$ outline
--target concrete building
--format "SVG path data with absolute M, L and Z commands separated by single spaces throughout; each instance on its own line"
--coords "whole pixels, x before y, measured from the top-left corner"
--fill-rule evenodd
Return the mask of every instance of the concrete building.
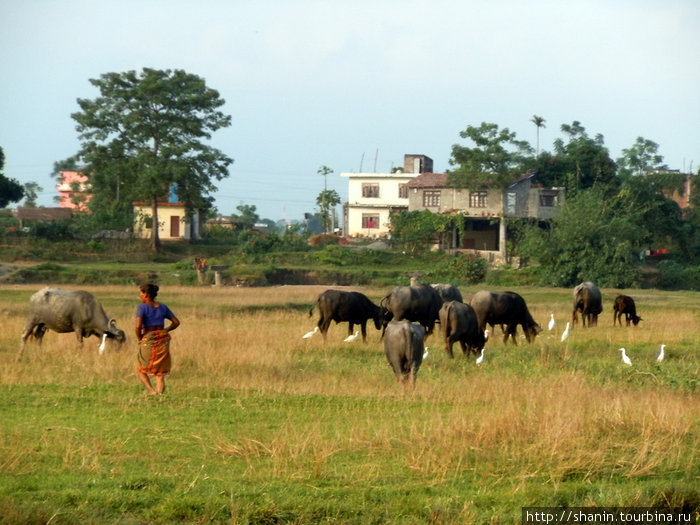
M 417 175 L 426 171 L 432 171 L 433 163 L 432 159 L 424 155 L 416 155 L 406 154 L 404 158 L 404 166 L 391 173 L 341 173 L 340 176 L 348 178 L 348 201 L 345 207 L 343 223 L 343 231 L 345 235 L 356 236 L 363 236 L 373 238 L 386 236 L 389 232 L 390 222 L 389 218 L 391 213 L 407 210 L 409 204 L 407 183 Z

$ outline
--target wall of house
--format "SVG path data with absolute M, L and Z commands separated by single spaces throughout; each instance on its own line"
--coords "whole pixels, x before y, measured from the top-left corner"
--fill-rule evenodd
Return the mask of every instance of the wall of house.
M 159 203 L 158 208 L 158 220 L 159 226 L 158 233 L 160 240 L 175 240 L 190 239 L 190 234 L 191 226 L 185 218 L 185 206 L 180 203 Z M 134 208 L 135 219 L 134 232 L 135 236 L 139 238 L 150 238 L 151 234 L 151 228 L 146 228 L 142 218 L 148 217 L 152 217 L 152 206 L 141 203 L 135 203 Z M 177 223 L 177 231 L 173 233 L 173 220 Z
M 487 194 L 487 206 L 483 207 L 470 207 L 470 195 L 468 190 L 456 190 L 452 188 L 442 187 L 439 188 L 411 188 L 409 191 L 409 202 L 408 209 L 412 211 L 427 209 L 435 213 L 443 213 L 454 210 L 459 210 L 471 216 L 482 216 L 487 217 L 500 215 L 503 205 L 503 197 L 501 191 L 489 190 Z M 440 202 L 439 206 L 424 206 L 424 191 L 440 191 Z
M 59 207 L 64 208 L 78 209 L 82 211 L 88 211 L 87 204 L 93 196 L 88 191 L 89 189 L 87 177 L 81 173 L 76 171 L 60 171 L 60 179 L 56 185 L 59 197 Z M 73 202 L 73 196 L 78 196 L 83 200 L 78 205 Z M 73 189 L 77 185 L 77 191 Z
M 344 228 L 344 233 L 351 236 L 385 236 L 389 231 L 389 217 L 391 209 L 408 209 L 408 197 L 399 197 L 400 187 L 410 181 L 416 175 L 397 172 L 393 174 L 368 173 L 356 174 L 340 174 L 348 179 L 348 202 Z M 363 188 L 365 184 L 376 185 L 378 189 L 378 196 L 363 196 Z M 366 228 L 368 216 L 374 216 L 378 217 L 374 228 Z

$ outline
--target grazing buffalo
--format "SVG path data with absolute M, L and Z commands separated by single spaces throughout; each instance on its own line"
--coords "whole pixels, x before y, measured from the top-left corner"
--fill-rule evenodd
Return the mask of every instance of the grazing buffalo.
M 437 291 L 444 302 L 451 301 L 456 301 L 463 302 L 463 298 L 461 293 L 458 288 L 453 285 L 449 284 L 432 284 L 431 286 Z
M 377 330 L 381 329 L 381 309 L 366 296 L 359 292 L 351 292 L 329 289 L 319 295 L 317 301 L 320 317 L 317 325 L 325 340 L 331 321 L 339 322 L 348 322 L 348 336 L 352 335 L 355 323 L 360 325 L 363 339 L 366 343 L 366 327 L 368 319 L 372 319 Z M 313 308 L 309 312 L 310 317 L 313 312 Z
M 387 324 L 384 339 L 384 350 L 386 357 L 394 372 L 398 381 L 405 387 L 408 381 L 414 389 L 417 372 L 423 360 L 425 329 L 420 325 L 412 323 L 407 320 L 397 321 L 393 320 Z
M 84 291 L 75 291 L 46 287 L 31 295 L 30 302 L 30 312 L 22 336 L 22 353 L 28 338 L 32 336 L 41 344 L 44 334 L 49 329 L 59 333 L 75 332 L 76 336 L 81 347 L 83 343 L 83 338 L 95 335 L 101 338 L 107 337 L 122 343 L 126 340 L 125 332 L 116 327 L 116 321 L 109 319 L 99 301 L 91 293 Z
M 439 316 L 442 333 L 445 341 L 445 348 L 450 358 L 454 358 L 452 348 L 454 342 L 459 341 L 463 352 L 466 356 L 471 351 L 477 353 L 483 348 L 486 341 L 484 331 L 479 329 L 477 318 L 473 308 L 471 306 L 458 301 L 448 301 L 443 304 L 439 312 Z
M 577 323 L 577 312 L 581 310 L 582 326 L 596 326 L 598 315 L 603 311 L 601 293 L 598 287 L 594 283 L 587 281 L 576 286 L 573 293 L 573 303 L 572 326 Z
M 443 301 L 438 292 L 430 285 L 423 284 L 415 286 L 397 286 L 379 302 L 383 309 L 384 325 L 385 329 L 388 322 L 392 320 L 401 320 L 406 319 L 420 324 L 425 328 L 428 335 L 432 333 L 435 324 L 439 316 L 439 311 Z
M 503 343 L 507 343 L 509 336 L 514 344 L 518 344 L 515 337 L 518 323 L 522 326 L 526 338 L 529 343 L 534 341 L 535 336 L 541 331 L 540 325 L 534 321 L 523 298 L 515 292 L 499 292 L 479 291 L 471 298 L 470 303 L 477 317 L 479 330 L 483 332 L 487 323 L 491 325 L 505 325 L 504 338 Z
M 620 327 L 622 325 L 621 320 L 624 313 L 626 320 L 626 326 L 629 326 L 631 320 L 636 327 L 642 318 L 637 315 L 635 303 L 631 296 L 624 295 L 618 295 L 615 299 L 613 308 L 614 312 L 614 327 L 619 320 Z

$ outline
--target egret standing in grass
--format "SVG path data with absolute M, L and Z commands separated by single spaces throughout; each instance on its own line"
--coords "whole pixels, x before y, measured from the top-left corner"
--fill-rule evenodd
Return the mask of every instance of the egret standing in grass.
M 344 342 L 353 342 L 358 336 L 360 332 L 356 330 L 354 334 L 349 336 L 344 339 Z
M 105 343 L 106 343 L 107 334 L 106 331 L 103 335 L 101 344 L 100 344 L 98 348 L 99 352 L 100 355 L 104 353 L 106 345 Z
M 620 348 L 619 350 L 621 353 L 621 358 L 623 363 L 628 366 L 632 366 L 632 362 L 628 356 L 626 354 L 625 348 Z
M 552 312 L 551 315 L 548 325 L 548 329 L 550 332 L 553 331 L 556 323 L 555 322 L 554 315 Z
M 421 359 L 426 360 L 428 358 L 429 354 L 429 347 L 424 347 L 424 351 L 423 358 Z
M 476 359 L 476 364 L 479 365 L 483 362 L 484 356 L 484 348 L 482 348 L 480 356 Z
M 566 325 L 565 329 L 561 337 L 561 342 L 563 342 L 567 340 L 569 336 L 570 330 L 570 322 L 567 322 Z
M 317 333 L 319 329 L 318 326 L 316 326 L 313 331 L 307 332 L 303 337 L 303 339 L 307 339 L 310 338 Z
M 666 345 L 665 344 L 661 344 L 660 347 L 659 352 L 656 358 L 657 363 L 658 362 L 662 362 L 664 360 L 665 356 L 665 349 Z

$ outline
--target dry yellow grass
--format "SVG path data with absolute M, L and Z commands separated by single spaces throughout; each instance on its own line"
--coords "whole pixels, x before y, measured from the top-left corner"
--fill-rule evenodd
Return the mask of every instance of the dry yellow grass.
M 348 485 L 369 483 L 386 476 L 386 464 L 400 465 L 423 483 L 438 485 L 465 478 L 515 494 L 530 492 L 533 483 L 556 489 L 572 477 L 583 483 L 660 477 L 697 481 L 700 444 L 700 405 L 695 388 L 670 388 L 653 361 L 659 342 L 668 344 L 669 366 L 690 382 L 697 373 L 700 321 L 697 311 L 683 306 L 694 297 L 654 292 L 638 304 L 644 321 L 637 328 L 614 328 L 608 304 L 595 329 L 576 329 L 567 343 L 559 343 L 559 335 L 571 315 L 568 291 L 547 291 L 555 300 L 539 300 L 536 289 L 528 303 L 535 319 L 544 325 L 553 311 L 558 322 L 554 336 L 543 332 L 534 345 L 505 346 L 496 338 L 487 344 L 487 362 L 480 368 L 461 356 L 448 360 L 436 335 L 427 340 L 432 353 L 419 372 L 416 391 L 408 395 L 399 390 L 384 358 L 378 332 L 368 326 L 368 343 L 343 344 L 347 325 L 332 325 L 325 345 L 320 335 L 304 341 L 301 336 L 315 325 L 318 314 L 283 305 L 308 303 L 310 307 L 324 287 L 278 287 L 270 288 L 166 288 L 159 297 L 180 317 L 183 326 L 173 333 L 174 368 L 167 387 L 205 398 L 227 389 L 264 395 L 331 397 L 337 400 L 332 406 L 310 401 L 313 418 L 302 425 L 288 420 L 272 436 L 259 428 L 234 435 L 214 427 L 192 433 L 212 457 L 245 463 L 242 475 L 253 480 L 266 476 L 289 481 L 341 476 Z M 89 287 L 130 338 L 124 348 L 97 356 L 97 338 L 87 339 L 84 350 L 77 350 L 74 335 L 47 333 L 42 349 L 29 344 L 26 359 L 16 360 L 28 299 L 37 287 L 15 287 L 3 291 L 27 297 L 11 304 L 0 297 L 4 328 L 0 341 L 0 384 L 134 385 L 134 400 L 142 396 L 134 370 L 133 314 L 139 299 L 135 289 L 120 287 Z M 83 444 L 68 439 L 63 462 L 72 469 L 98 469 L 101 443 Z M 619 362 L 618 346 L 628 347 L 636 366 L 628 371 Z M 19 471 L 23 456 L 6 453 L 2 469 Z M 619 501 L 591 499 L 580 504 L 647 504 L 643 501 L 630 502 L 628 495 Z M 358 454 L 364 458 L 349 471 L 335 461 Z M 344 421 L 337 407 L 345 405 L 353 421 Z M 377 404 L 399 412 L 379 417 Z M 376 302 L 385 290 L 364 290 Z M 269 462 L 269 470 L 259 470 L 259 461 Z M 467 504 L 463 516 L 471 515 Z

